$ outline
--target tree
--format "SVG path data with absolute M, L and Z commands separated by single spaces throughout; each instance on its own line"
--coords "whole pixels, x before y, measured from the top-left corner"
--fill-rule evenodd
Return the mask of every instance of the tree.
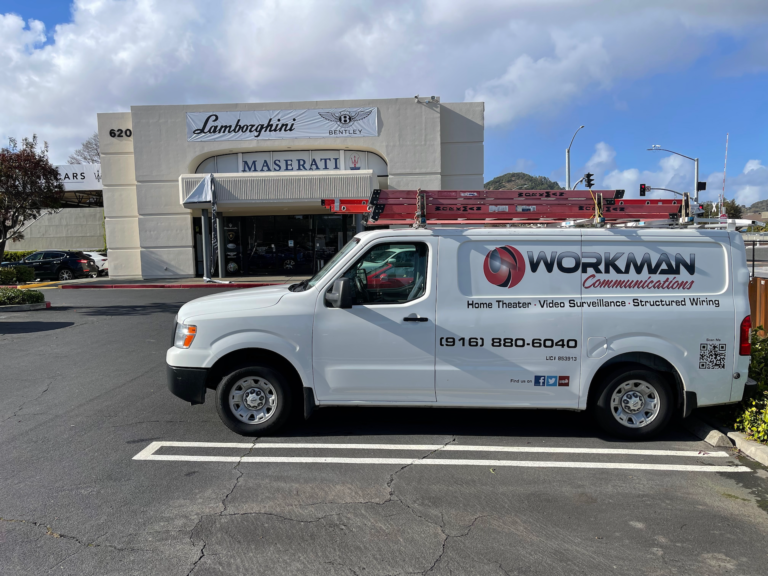
M 735 198 L 734 200 L 725 200 L 725 211 L 729 219 L 742 219 L 744 207 L 736 203 Z M 703 213 L 702 217 L 709 218 L 715 218 L 719 217 L 719 205 L 711 202 L 707 202 L 703 204 L 704 213 Z
M 708 218 L 714 218 L 718 217 L 718 207 L 712 202 L 706 202 L 702 205 L 704 211 L 701 217 Z
M 724 204 L 726 213 L 729 219 L 738 219 L 742 218 L 743 214 L 743 207 L 736 203 L 735 199 L 730 200 L 726 200 Z
M 70 155 L 67 161 L 70 164 L 100 164 L 99 137 L 97 132 L 96 132 L 84 142 L 82 144 L 80 148 Z
M 23 240 L 21 229 L 25 222 L 36 219 L 44 209 L 58 207 L 65 190 L 59 172 L 49 161 L 47 142 L 39 151 L 37 136 L 33 135 L 32 139 L 24 138 L 20 147 L 14 138 L 9 139 L 9 147 L 0 149 L 0 256 L 4 253 L 7 240 Z

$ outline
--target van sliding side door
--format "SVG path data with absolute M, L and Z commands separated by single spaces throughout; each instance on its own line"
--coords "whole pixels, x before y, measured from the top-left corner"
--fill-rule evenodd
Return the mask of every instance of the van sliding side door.
M 496 406 L 530 406 L 574 408 L 578 405 L 581 349 L 580 230 L 547 230 L 508 230 L 496 237 L 478 234 L 441 236 L 438 276 L 436 383 L 438 402 L 457 405 Z

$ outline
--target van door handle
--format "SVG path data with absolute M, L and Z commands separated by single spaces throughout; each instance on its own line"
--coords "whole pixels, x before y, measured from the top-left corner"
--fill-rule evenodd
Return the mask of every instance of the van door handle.
M 410 316 L 408 317 L 404 317 L 403 320 L 407 322 L 427 322 L 429 318 L 423 317 Z

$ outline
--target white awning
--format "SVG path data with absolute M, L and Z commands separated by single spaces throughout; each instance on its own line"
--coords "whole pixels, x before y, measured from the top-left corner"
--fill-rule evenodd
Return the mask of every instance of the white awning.
M 284 212 L 302 213 L 310 209 L 321 212 L 320 199 L 369 199 L 374 188 L 378 188 L 378 179 L 372 170 L 336 171 L 308 171 L 292 173 L 248 173 L 212 174 L 219 210 L 251 208 L 258 209 L 271 208 Z M 210 207 L 200 203 L 198 195 L 191 195 L 206 178 L 205 174 L 180 175 L 180 199 L 185 208 L 196 209 Z

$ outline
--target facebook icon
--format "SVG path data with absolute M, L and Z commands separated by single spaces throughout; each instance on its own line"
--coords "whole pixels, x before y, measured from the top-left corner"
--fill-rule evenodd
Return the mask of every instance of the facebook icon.
M 537 386 L 545 386 L 546 384 L 546 376 L 542 376 L 536 375 L 534 378 L 534 385 Z

